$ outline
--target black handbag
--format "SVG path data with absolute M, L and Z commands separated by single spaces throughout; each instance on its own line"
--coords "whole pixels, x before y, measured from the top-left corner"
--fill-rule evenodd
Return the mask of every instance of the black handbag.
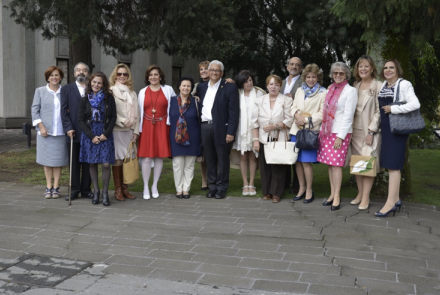
M 296 147 L 303 150 L 318 150 L 319 148 L 319 131 L 317 131 L 311 130 L 314 128 L 312 120 L 312 117 L 309 117 L 309 127 L 308 129 L 304 128 L 298 131 L 296 135 Z
M 425 123 L 423 118 L 420 112 L 420 109 L 419 109 L 406 113 L 398 114 L 394 114 L 390 113 L 389 119 L 390 123 L 391 133 L 396 134 L 408 134 L 417 133 L 425 129 Z M 396 101 L 391 105 L 401 105 L 406 104 L 399 101 L 400 91 L 400 80 L 397 87 Z

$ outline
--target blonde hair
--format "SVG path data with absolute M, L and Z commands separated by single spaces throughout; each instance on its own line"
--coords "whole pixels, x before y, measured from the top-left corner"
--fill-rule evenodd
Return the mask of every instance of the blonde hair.
M 306 80 L 306 78 L 309 73 L 313 73 L 317 75 L 318 81 L 322 87 L 323 81 L 323 73 L 320 69 L 316 64 L 312 63 L 307 65 L 302 72 L 301 78 L 304 83 Z
M 277 75 L 269 75 L 266 79 L 266 87 L 269 84 L 271 79 L 273 78 L 276 83 L 278 83 L 281 87 L 282 83 L 282 79 Z
M 119 68 L 125 68 L 128 74 L 126 86 L 132 91 L 133 91 L 133 84 L 131 71 L 129 67 L 125 64 L 121 63 L 117 65 L 116 66 L 110 76 L 110 86 L 114 86 L 116 82 L 117 76 L 117 72 Z

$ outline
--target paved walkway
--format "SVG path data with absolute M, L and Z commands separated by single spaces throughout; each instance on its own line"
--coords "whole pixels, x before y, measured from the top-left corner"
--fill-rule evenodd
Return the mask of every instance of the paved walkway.
M 361 212 L 344 202 L 340 211 L 332 212 L 318 200 L 310 204 L 282 202 L 276 205 L 258 198 L 230 197 L 223 200 L 208 199 L 203 196 L 193 196 L 188 200 L 180 200 L 169 194 L 147 201 L 140 199 L 122 202 L 112 201 L 111 207 L 93 206 L 88 199 L 75 200 L 70 207 L 65 200 L 43 200 L 44 187 L 0 182 L 0 293 L 11 294 L 275 294 L 364 294 L 373 295 L 396 294 L 440 294 L 440 212 L 433 206 L 404 203 L 405 210 L 394 217 L 379 219 L 372 214 L 380 208 L 381 203 L 372 203 L 371 213 Z M 62 187 L 62 194 L 68 190 Z
M 16 151 L 23 150 L 27 149 L 27 136 L 22 133 L 22 129 L 0 129 L 0 154 L 5 152 L 12 151 Z M 36 135 L 36 131 L 32 127 L 31 145 L 35 145 L 36 143 L 35 139 Z

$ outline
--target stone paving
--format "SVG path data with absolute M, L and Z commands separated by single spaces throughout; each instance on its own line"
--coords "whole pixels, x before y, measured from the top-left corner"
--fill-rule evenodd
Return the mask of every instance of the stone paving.
M 372 202 L 371 212 L 360 212 L 343 199 L 341 210 L 333 212 L 321 205 L 321 198 L 308 205 L 298 202 L 293 204 L 285 200 L 277 204 L 250 197 L 229 197 L 223 200 L 208 199 L 203 196 L 193 196 L 188 200 L 178 199 L 171 195 L 163 195 L 158 199 L 147 200 L 139 199 L 122 202 L 112 201 L 111 206 L 94 205 L 87 199 L 77 199 L 69 207 L 65 199 L 45 200 L 42 196 L 45 187 L 0 182 L 0 293 L 11 294 L 267 294 L 363 294 L 374 295 L 397 294 L 440 294 L 440 213 L 438 207 L 404 202 L 404 211 L 393 217 L 379 219 L 372 214 L 382 206 L 381 202 Z M 67 188 L 62 188 L 62 194 L 67 193 Z
M 22 133 L 22 129 L 0 129 L 0 154 L 9 151 L 16 151 L 23 150 L 27 149 L 27 136 Z M 35 140 L 36 132 L 34 128 L 32 128 L 31 131 L 32 132 L 31 137 L 31 145 L 35 146 L 36 142 Z

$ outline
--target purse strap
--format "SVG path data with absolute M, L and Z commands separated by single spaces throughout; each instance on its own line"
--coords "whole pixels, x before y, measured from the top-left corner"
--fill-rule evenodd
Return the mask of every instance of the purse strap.
M 399 79 L 397 86 L 397 91 L 395 104 L 396 103 L 400 101 L 400 84 L 401 80 Z
M 285 150 L 287 147 L 287 137 L 288 135 L 286 126 L 283 126 L 283 128 L 285 132 Z M 279 134 L 280 133 L 280 129 L 278 129 L 276 140 L 275 142 L 274 140 L 274 144 L 273 147 L 275 147 L 275 143 L 278 142 Z
M 127 149 L 127 151 L 124 159 L 124 163 L 129 162 L 132 160 L 136 159 L 137 157 L 136 145 L 135 144 L 133 141 L 130 141 L 130 143 Z M 133 156 L 133 151 L 135 152 L 135 156 Z M 133 147 L 134 145 L 134 149 Z
M 307 129 L 311 129 L 309 130 L 314 129 L 314 126 L 312 121 L 312 117 L 308 117 L 309 124 L 309 128 Z

